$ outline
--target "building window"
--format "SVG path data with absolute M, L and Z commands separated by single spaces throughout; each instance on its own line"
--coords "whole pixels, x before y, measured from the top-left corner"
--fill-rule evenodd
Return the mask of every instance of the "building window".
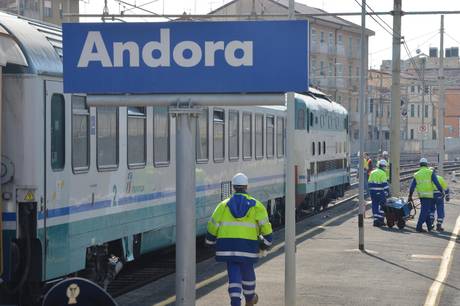
M 415 106 L 416 105 L 412 104 L 410 106 L 411 117 L 414 117 L 415 115 Z
M 260 159 L 263 158 L 263 153 L 264 155 L 263 148 L 263 120 L 263 115 L 261 114 L 256 114 L 255 117 L 255 149 L 256 159 Z
M 72 95 L 71 99 L 72 107 L 72 167 L 74 172 L 81 172 L 89 170 L 90 152 L 90 137 L 89 120 L 90 114 L 86 102 L 86 97 L 80 96 Z
M 342 34 L 338 34 L 338 44 L 339 46 L 343 46 L 343 38 Z
M 326 143 L 327 142 L 323 141 L 323 154 L 326 154 Z
M 351 82 L 352 80 L 352 65 L 349 65 L 348 68 L 348 76 Z
M 349 36 L 348 41 L 348 55 L 351 57 L 353 53 L 353 40 L 352 36 Z
M 243 113 L 242 129 L 243 145 L 243 158 L 246 159 L 251 159 L 252 157 L 252 114 L 250 113 Z
M 229 160 L 238 160 L 239 156 L 239 112 L 237 111 L 229 111 L 229 123 L 228 121 L 229 127 L 228 133 L 229 145 Z
M 316 29 L 312 28 L 311 33 L 311 42 L 312 46 L 317 44 L 317 33 Z
M 329 76 L 333 76 L 334 75 L 334 71 L 333 64 L 331 63 L 329 63 L 328 74 Z
M 314 157 L 315 153 L 315 142 L 312 142 L 312 154 Z
M 225 115 L 223 110 L 217 110 L 215 109 L 213 113 L 213 151 L 214 161 L 218 162 L 222 162 L 224 159 L 224 154 L 225 150 L 224 145 L 224 139 L 225 119 Z
M 314 117 L 312 112 L 310 112 L 310 126 L 313 126 L 313 124 L 314 118 L 313 120 Z
M 369 112 L 372 113 L 373 113 L 374 106 L 374 102 L 373 98 L 371 98 L 369 104 Z
M 417 105 L 417 116 L 419 119 L 420 115 L 420 105 Z
M 274 144 L 275 128 L 274 124 L 275 124 L 273 116 L 267 116 L 266 119 L 266 152 L 267 158 L 275 157 L 274 156 Z
M 429 115 L 429 106 L 427 105 L 425 105 L 425 111 L 424 112 L 425 114 L 424 115 L 426 119 Z
M 97 107 L 97 165 L 99 170 L 115 170 L 118 166 L 119 158 L 118 149 L 119 145 L 118 134 L 118 128 L 119 124 L 118 115 L 118 107 Z
M 321 155 L 321 142 L 318 142 L 318 155 Z
M 324 37 L 324 32 L 321 31 L 320 34 L 320 43 L 323 44 L 325 42 Z
M 128 107 L 127 112 L 128 117 L 127 126 L 127 150 L 128 168 L 134 168 L 141 167 L 145 166 L 146 162 L 146 112 L 144 107 Z
M 325 75 L 324 68 L 324 62 L 322 61 L 320 61 L 320 75 L 323 76 Z
M 52 1 L 50 0 L 44 0 L 43 5 L 43 13 L 44 17 L 52 17 L 53 15 Z
M 311 71 L 311 75 L 316 75 L 318 71 L 317 70 L 317 61 L 316 59 L 312 59 Z
M 208 108 L 203 109 L 197 120 L 196 134 L 196 156 L 197 162 L 207 162 L 209 158 L 209 135 Z
M 153 122 L 154 126 L 153 129 L 154 139 L 153 143 L 154 151 L 154 162 L 155 166 L 165 166 L 169 164 L 170 160 L 170 121 L 168 107 L 160 107 L 158 106 L 153 108 Z
M 65 163 L 65 100 L 63 94 L 53 94 L 51 100 L 51 163 L 51 168 L 55 171 L 59 171 L 64 169 Z
M 437 135 L 435 130 L 433 130 L 432 133 L 432 139 L 435 140 L 437 139 Z
M 285 136 L 285 129 L 284 122 L 285 122 L 283 117 L 277 117 L 277 127 L 276 125 L 277 131 L 277 155 L 278 157 L 282 157 L 284 156 Z
M 413 84 L 411 87 L 411 93 L 414 93 L 415 91 L 415 87 Z
M 411 140 L 414 139 L 414 129 L 410 129 L 410 138 Z

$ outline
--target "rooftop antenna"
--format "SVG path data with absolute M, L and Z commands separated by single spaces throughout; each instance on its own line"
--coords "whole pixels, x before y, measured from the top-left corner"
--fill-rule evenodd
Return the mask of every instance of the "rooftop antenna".
M 107 2 L 107 0 L 104 0 L 104 5 L 103 12 L 102 16 L 103 15 L 101 18 L 104 23 L 105 21 L 105 15 L 106 17 L 109 13 L 109 10 Z

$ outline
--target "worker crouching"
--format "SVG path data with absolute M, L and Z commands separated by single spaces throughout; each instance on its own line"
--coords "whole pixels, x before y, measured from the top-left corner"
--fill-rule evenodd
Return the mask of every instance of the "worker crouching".
M 372 171 L 369 177 L 368 183 L 372 204 L 372 210 L 374 221 L 373 225 L 379 227 L 385 225 L 384 220 L 384 213 L 382 209 L 386 202 L 386 200 L 389 195 L 389 187 L 387 179 L 387 175 L 385 171 L 387 164 L 385 160 L 381 160 L 378 164 L 378 168 Z
M 267 211 L 263 204 L 254 198 L 247 194 L 248 177 L 242 173 L 237 173 L 232 180 L 232 184 L 235 192 L 233 196 L 219 203 L 211 217 L 208 223 L 208 231 L 206 239 L 206 243 L 215 245 L 216 253 L 216 260 L 222 262 L 226 262 L 229 282 L 228 290 L 232 306 L 237 306 L 241 305 L 241 298 L 243 293 L 246 301 L 246 306 L 251 306 L 257 303 L 258 297 L 255 292 L 256 284 L 256 280 L 254 268 L 254 263 L 258 260 L 259 248 L 266 249 L 270 247 L 272 243 L 272 228 L 268 218 Z
M 444 206 L 444 200 L 449 201 L 450 194 L 448 186 L 445 180 L 442 176 L 436 174 L 436 170 L 434 168 L 430 168 L 436 176 L 437 179 L 443 190 L 445 194 L 445 198 L 442 193 L 439 191 L 433 183 L 434 193 L 434 204 L 431 211 L 430 216 L 432 222 L 434 225 L 435 216 L 435 212 L 437 215 L 436 230 L 440 232 L 444 230 L 442 226 L 445 217 Z

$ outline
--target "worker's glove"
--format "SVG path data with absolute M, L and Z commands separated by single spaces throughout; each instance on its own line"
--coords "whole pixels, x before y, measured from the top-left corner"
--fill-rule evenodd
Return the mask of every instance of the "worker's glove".
M 259 246 L 260 250 L 266 250 L 266 251 L 270 250 L 272 246 L 271 244 L 269 245 L 265 242 L 266 240 L 262 237 L 264 236 L 259 236 Z
M 448 202 L 450 201 L 450 196 L 451 195 L 447 194 L 445 196 L 445 201 Z

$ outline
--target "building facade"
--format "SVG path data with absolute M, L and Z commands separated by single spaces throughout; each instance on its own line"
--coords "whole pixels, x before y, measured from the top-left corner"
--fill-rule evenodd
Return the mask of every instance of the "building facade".
M 62 13 L 72 13 L 79 14 L 79 0 L 0 0 L 0 10 L 30 18 L 39 20 L 57 25 L 61 25 L 63 21 Z M 79 19 L 73 16 L 72 18 L 68 18 L 65 20 L 75 22 Z
M 351 141 L 352 153 L 357 151 L 359 135 L 359 124 L 360 118 L 358 113 L 359 97 L 359 82 L 361 51 L 360 47 L 361 31 L 360 26 L 335 16 L 319 16 L 317 17 L 297 17 L 309 20 L 310 27 L 308 35 L 310 43 L 309 64 L 309 73 L 310 85 L 316 87 L 331 96 L 349 111 L 350 119 Z M 240 14 L 251 15 L 250 19 L 277 19 L 272 17 L 265 17 L 265 15 L 276 14 L 288 15 L 288 0 L 277 1 L 271 0 L 235 0 L 211 12 L 215 16 L 214 20 L 235 20 L 244 18 L 225 17 L 225 15 L 235 15 Z M 295 11 L 299 14 L 312 14 L 325 13 L 322 10 L 295 2 Z M 367 50 L 369 36 L 374 35 L 372 31 L 366 29 L 366 38 L 365 45 Z M 365 69 L 367 70 L 367 55 Z

